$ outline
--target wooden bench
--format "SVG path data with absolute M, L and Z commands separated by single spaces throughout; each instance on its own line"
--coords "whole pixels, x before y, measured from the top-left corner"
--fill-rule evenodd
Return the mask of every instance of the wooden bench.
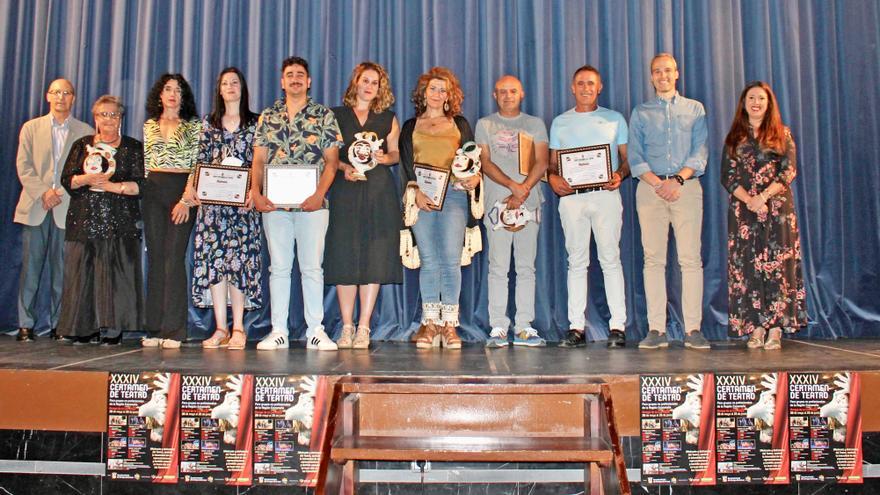
M 512 462 L 584 463 L 585 493 L 630 493 L 616 427 L 608 384 L 596 379 L 562 377 L 344 377 L 336 383 L 328 417 L 328 427 L 323 446 L 316 494 L 353 495 L 358 478 L 357 461 Z

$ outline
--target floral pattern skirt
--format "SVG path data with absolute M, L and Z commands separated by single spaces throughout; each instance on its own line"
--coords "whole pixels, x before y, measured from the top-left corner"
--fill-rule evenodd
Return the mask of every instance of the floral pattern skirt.
M 210 287 L 224 280 L 241 291 L 245 297 L 245 310 L 262 307 L 261 259 L 262 229 L 260 217 L 257 212 L 233 206 L 213 205 L 202 205 L 199 209 L 195 224 L 195 233 L 193 245 L 192 292 L 193 305 L 197 307 L 213 307 L 213 302 Z
M 749 334 L 756 329 L 780 328 L 787 332 L 794 332 L 807 324 L 806 295 L 802 275 L 800 246 L 795 208 L 790 190 L 782 194 L 772 197 L 768 203 L 769 211 L 761 214 L 753 213 L 741 202 L 732 198 L 728 218 L 728 246 L 729 320 L 730 330 L 740 335 Z

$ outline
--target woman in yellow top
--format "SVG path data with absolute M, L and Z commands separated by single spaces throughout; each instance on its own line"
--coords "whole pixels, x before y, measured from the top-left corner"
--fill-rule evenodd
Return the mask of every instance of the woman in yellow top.
M 144 156 L 147 179 L 143 194 L 143 218 L 148 260 L 145 328 L 149 336 L 142 340 L 143 347 L 179 348 L 181 340 L 186 339 L 188 306 L 185 254 L 194 218 L 191 214 L 192 192 L 187 183 L 195 165 L 201 128 L 192 90 L 181 74 L 164 74 L 154 84 L 148 96 L 146 107 L 148 118 L 144 125 Z
M 459 299 L 461 288 L 461 264 L 465 261 L 469 263 L 472 252 L 462 255 L 472 234 L 480 235 L 474 208 L 469 208 L 468 196 L 482 183 L 480 174 L 459 181 L 460 189 L 452 186 L 456 180 L 451 174 L 442 208 L 434 203 L 418 188 L 413 164 L 424 164 L 451 171 L 452 163 L 458 149 L 465 143 L 474 139 L 471 128 L 466 119 L 460 115 L 463 94 L 456 76 L 446 67 L 434 67 L 420 77 L 412 96 L 417 116 L 405 122 L 401 130 L 400 143 L 400 160 L 407 189 L 406 197 L 414 197 L 415 206 L 419 208 L 417 221 L 411 226 L 421 265 L 419 277 L 422 312 L 421 325 L 415 339 L 418 348 L 436 347 L 441 344 L 450 349 L 459 349 L 462 343 L 456 331 L 459 324 Z

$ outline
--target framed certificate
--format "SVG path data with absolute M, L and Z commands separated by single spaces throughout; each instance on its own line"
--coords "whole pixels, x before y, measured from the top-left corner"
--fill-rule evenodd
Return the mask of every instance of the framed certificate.
M 609 144 L 566 149 L 557 151 L 557 160 L 559 175 L 574 189 L 579 189 L 603 186 L 609 183 L 612 177 L 611 162 L 611 149 Z
M 319 178 L 319 165 L 309 165 L 285 164 L 283 165 L 267 165 L 264 169 L 264 179 L 263 190 L 266 197 L 278 208 L 298 208 L 305 200 L 316 192 Z
M 244 207 L 251 180 L 251 169 L 235 166 L 215 165 L 202 163 L 197 165 L 195 181 L 196 196 L 201 203 Z
M 416 176 L 416 180 L 420 190 L 424 194 L 441 210 L 445 199 L 447 187 L 450 179 L 450 170 L 440 168 L 425 164 L 418 163 L 414 163 L 414 171 Z

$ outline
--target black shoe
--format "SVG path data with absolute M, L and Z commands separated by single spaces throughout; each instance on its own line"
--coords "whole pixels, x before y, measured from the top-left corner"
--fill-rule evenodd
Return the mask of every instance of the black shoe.
M 87 345 L 91 344 L 96 345 L 100 344 L 101 342 L 100 334 L 96 333 L 89 336 L 77 337 L 73 337 L 73 345 Z
M 616 329 L 612 329 L 609 333 L 608 339 L 606 344 L 608 348 L 621 348 L 625 347 L 626 343 L 626 339 L 624 331 Z
M 572 329 L 568 331 L 566 338 L 559 343 L 559 347 L 568 348 L 575 348 L 586 347 L 587 343 L 585 337 L 584 332 L 578 330 Z
M 121 344 L 122 338 L 121 332 L 118 336 L 114 337 L 105 337 L 101 338 L 100 342 L 101 346 L 116 346 Z
M 19 328 L 18 333 L 16 340 L 20 342 L 30 342 L 34 341 L 34 336 L 33 329 L 27 328 L 21 327 L 23 328 Z
M 71 343 L 73 340 L 68 336 L 59 335 L 57 332 L 57 328 L 53 328 L 50 333 L 49 337 L 53 340 L 59 343 Z

